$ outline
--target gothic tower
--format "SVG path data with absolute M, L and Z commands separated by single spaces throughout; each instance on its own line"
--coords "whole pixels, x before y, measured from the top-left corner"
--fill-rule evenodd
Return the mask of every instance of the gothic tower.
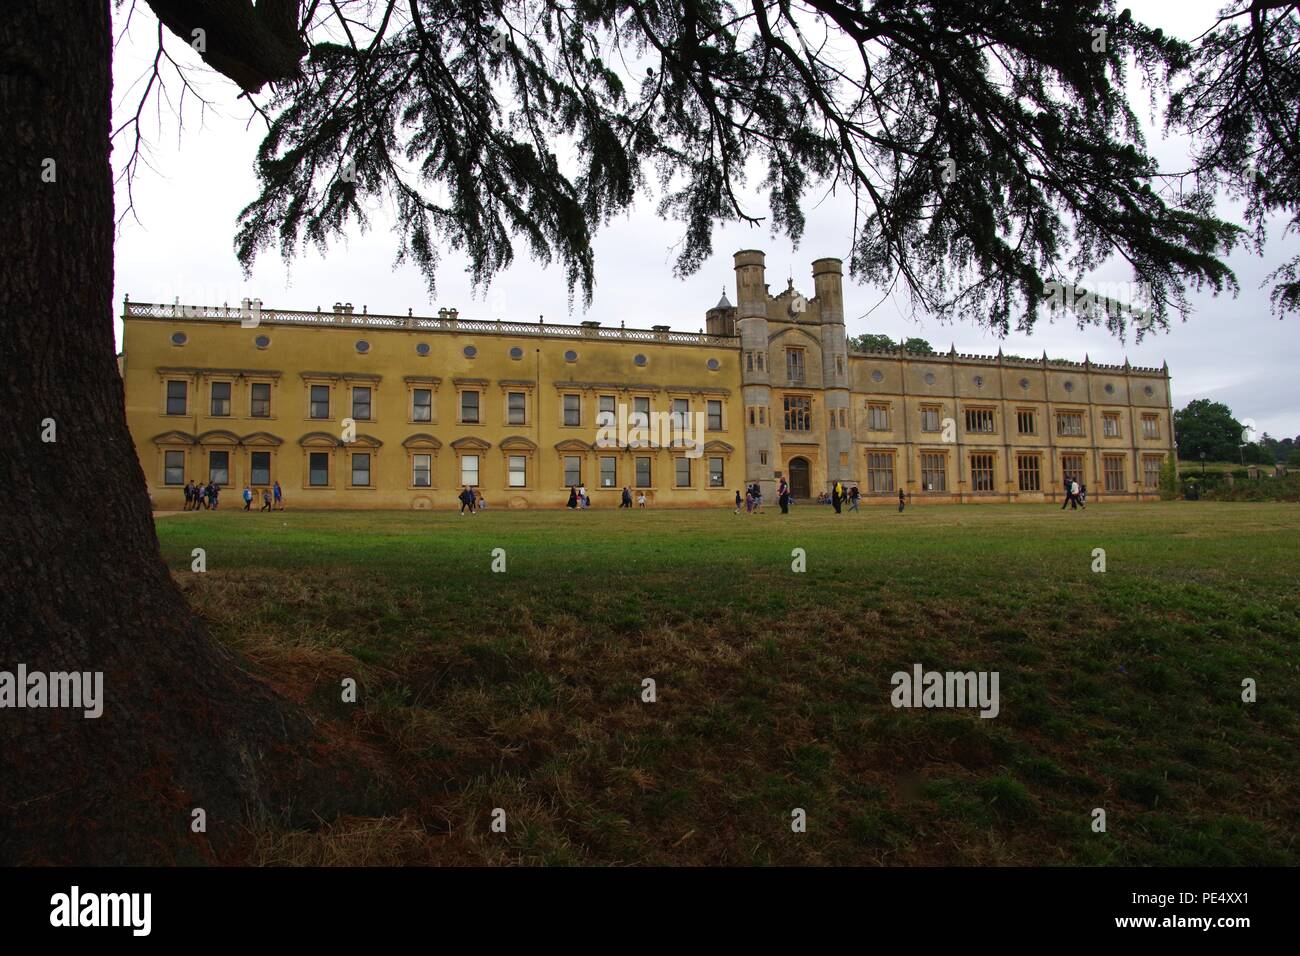
M 853 477 L 852 412 L 842 288 L 842 261 L 836 258 L 822 258 L 812 262 L 816 301 L 819 307 L 822 362 L 823 399 L 825 411 L 827 480 L 831 484 L 837 480 L 846 481 Z
M 768 344 L 768 294 L 765 279 L 765 257 L 763 251 L 743 250 L 734 255 L 737 287 L 736 326 L 740 337 L 742 390 L 745 421 L 745 477 L 747 482 L 759 482 L 766 497 L 775 495 L 774 472 L 775 451 L 772 446 L 771 418 L 772 413 L 771 383 L 767 360 Z M 750 409 L 761 409 L 765 420 L 750 421 Z

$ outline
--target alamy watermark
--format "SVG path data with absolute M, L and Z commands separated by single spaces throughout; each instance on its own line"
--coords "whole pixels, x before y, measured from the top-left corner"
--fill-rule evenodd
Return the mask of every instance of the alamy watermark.
M 704 451 L 704 436 L 708 419 L 704 412 L 632 412 L 621 402 L 616 411 L 601 411 L 597 417 L 597 435 L 594 443 L 597 448 L 606 449 L 668 448 L 681 450 L 687 458 L 700 458 Z
M 890 699 L 894 708 L 959 708 L 980 707 L 980 718 L 996 718 L 1000 710 L 999 693 L 999 672 L 955 672 L 925 671 L 922 664 L 913 664 L 912 672 L 898 671 L 891 676 L 891 683 L 894 688 Z
M 28 671 L 26 664 L 19 663 L 15 671 L 0 670 L 0 709 L 9 708 L 21 709 L 58 708 L 81 709 L 86 719 L 99 718 L 103 712 L 103 672 L 56 672 Z

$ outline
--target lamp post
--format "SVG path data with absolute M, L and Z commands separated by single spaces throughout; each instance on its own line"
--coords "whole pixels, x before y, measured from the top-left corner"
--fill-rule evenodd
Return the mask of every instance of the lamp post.
M 1206 452 L 1201 450 L 1199 457 L 1202 465 L 1202 473 L 1204 477 L 1205 472 L 1205 468 Z

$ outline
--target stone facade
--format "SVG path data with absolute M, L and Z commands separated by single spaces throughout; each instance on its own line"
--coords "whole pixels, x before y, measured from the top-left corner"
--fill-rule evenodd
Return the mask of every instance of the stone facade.
M 724 298 L 706 313 L 707 332 L 472 320 L 445 309 L 435 317 L 367 315 L 342 304 L 326 312 L 125 303 L 123 371 L 128 419 L 151 494 L 159 507 L 177 506 L 185 480 L 221 480 L 231 508 L 245 484 L 257 490 L 278 479 L 291 508 L 455 508 L 462 485 L 473 484 L 492 507 L 563 507 L 571 484 L 584 483 L 595 507 L 615 507 L 625 486 L 659 507 L 720 507 L 732 503 L 737 488 L 758 481 L 770 495 L 784 474 L 802 499 L 828 489 L 836 481 L 861 487 L 868 503 L 895 501 L 900 488 L 918 502 L 1057 501 L 1065 474 L 1087 483 L 1091 501 L 1156 498 L 1159 467 L 1173 448 L 1168 370 L 957 354 L 858 353 L 847 350 L 840 260 L 814 261 L 812 299 L 789 287 L 773 297 L 766 286 L 763 252 L 736 253 L 736 305 Z M 633 434 L 600 431 L 606 412 L 614 422 L 647 413 L 695 423 L 691 448 L 665 440 L 649 448 Z

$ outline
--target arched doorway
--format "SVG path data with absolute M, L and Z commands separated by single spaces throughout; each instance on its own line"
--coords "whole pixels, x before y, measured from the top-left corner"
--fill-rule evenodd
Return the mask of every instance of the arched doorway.
M 790 459 L 789 466 L 789 475 L 791 492 L 796 499 L 805 500 L 811 497 L 810 490 L 810 467 L 807 459 L 800 457 Z

